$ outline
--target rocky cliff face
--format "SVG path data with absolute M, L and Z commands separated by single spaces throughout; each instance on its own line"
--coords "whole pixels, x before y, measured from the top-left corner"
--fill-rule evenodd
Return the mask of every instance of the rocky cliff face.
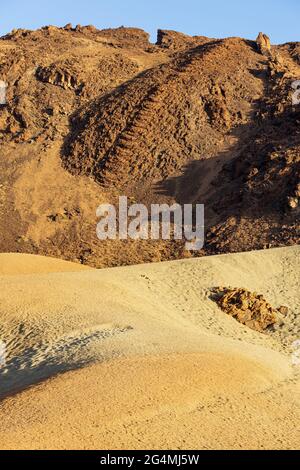
M 139 75 L 132 80 L 102 97 L 91 102 L 72 118 L 72 131 L 65 150 L 64 161 L 67 168 L 75 173 L 92 175 L 99 184 L 127 190 L 137 183 L 149 183 L 167 178 L 189 161 L 208 158 L 215 151 L 230 129 L 247 123 L 251 113 L 252 95 L 263 95 L 263 87 L 252 74 L 251 68 L 264 67 L 260 57 L 243 41 L 237 39 L 221 40 L 194 47 L 186 52 L 178 54 L 167 63 Z M 231 69 L 235 70 L 247 53 L 247 65 L 239 68 L 238 77 L 227 72 Z M 227 69 L 222 68 L 223 60 L 227 63 Z
M 298 243 L 299 193 L 299 105 L 293 105 L 294 81 L 300 79 L 299 44 L 295 43 L 272 47 L 267 36 L 261 33 L 255 42 L 237 38 L 218 40 L 199 36 L 191 37 L 172 31 L 159 31 L 156 45 L 151 44 L 147 32 L 134 28 L 98 30 L 94 26 L 67 25 L 63 28 L 49 26 L 36 31 L 17 30 L 0 39 L 0 79 L 7 84 L 5 105 L 0 106 L 0 250 L 30 252 L 57 256 L 97 266 L 117 265 L 189 256 L 181 242 L 169 241 L 120 241 L 99 242 L 95 233 L 97 206 L 103 202 L 115 202 L 118 194 L 124 194 L 136 201 L 148 204 L 155 202 L 204 203 L 206 207 L 207 244 L 201 254 L 244 250 Z

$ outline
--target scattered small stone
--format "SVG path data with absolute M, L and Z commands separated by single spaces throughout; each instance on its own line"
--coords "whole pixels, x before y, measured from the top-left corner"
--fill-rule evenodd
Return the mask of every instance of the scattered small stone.
M 287 200 L 289 208 L 293 210 L 297 208 L 299 203 L 299 201 L 297 197 L 288 197 L 288 202 Z
M 289 312 L 289 308 L 285 306 L 281 306 L 278 308 L 278 312 L 279 311 L 281 315 L 286 316 L 287 316 Z

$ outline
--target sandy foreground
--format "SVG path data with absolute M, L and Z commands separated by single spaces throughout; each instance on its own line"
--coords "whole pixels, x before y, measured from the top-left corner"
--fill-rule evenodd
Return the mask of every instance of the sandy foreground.
M 299 246 L 264 251 L 129 267 L 95 270 L 58 260 L 19 254 L 0 254 L 0 337 L 6 361 L 0 368 L 0 449 L 6 449 L 297 449 L 300 441 L 300 406 L 299 365 L 293 365 L 295 354 L 291 346 L 299 336 Z M 243 287 L 263 294 L 274 307 L 289 306 L 290 313 L 280 332 L 261 334 L 248 329 L 222 312 L 211 299 L 211 289 L 218 286 Z

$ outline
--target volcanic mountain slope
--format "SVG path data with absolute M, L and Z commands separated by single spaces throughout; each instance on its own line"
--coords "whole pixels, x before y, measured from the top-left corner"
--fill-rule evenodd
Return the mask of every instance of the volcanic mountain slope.
M 298 243 L 297 230 L 299 187 L 299 106 L 292 106 L 292 82 L 300 77 L 298 43 L 262 49 L 260 43 L 236 38 L 217 40 L 200 36 L 191 37 L 172 31 L 159 31 L 157 45 L 149 43 L 147 32 L 133 28 L 121 28 L 101 31 L 91 26 L 84 27 L 68 25 L 64 28 L 46 27 L 36 31 L 14 31 L 0 40 L 0 78 L 8 83 L 7 104 L 0 109 L 0 203 L 1 251 L 19 251 L 50 255 L 99 267 L 190 256 L 180 241 L 115 241 L 99 242 L 96 237 L 96 207 L 103 202 L 115 202 L 118 195 L 123 194 L 146 204 L 157 202 L 204 203 L 206 207 L 207 242 L 201 254 L 243 250 Z
M 74 130 L 67 145 L 65 161 L 68 169 L 85 174 L 91 175 L 100 183 L 125 189 L 131 188 L 136 182 L 144 184 L 164 178 L 181 169 L 183 164 L 192 159 L 208 158 L 216 153 L 227 131 L 231 128 L 248 122 L 252 103 L 263 94 L 263 83 L 255 78 L 254 73 L 257 69 L 263 71 L 265 66 L 263 57 L 258 55 L 249 44 L 238 39 L 230 39 L 221 41 L 213 41 L 181 53 L 168 63 L 145 72 L 85 107 L 72 120 Z
M 207 238 L 209 249 L 213 254 L 215 249 L 224 253 L 229 249 L 235 251 L 242 249 L 247 249 L 250 244 L 263 247 L 297 243 L 299 238 L 300 157 L 299 108 L 291 106 L 291 84 L 296 73 L 293 67 L 283 67 L 276 61 L 269 64 L 269 82 L 267 86 L 265 99 L 261 101 L 257 114 L 258 123 L 253 134 L 253 138 L 241 150 L 238 157 L 225 164 L 213 183 L 214 187 L 210 194 L 212 203 L 207 205 L 219 223 L 209 231 Z

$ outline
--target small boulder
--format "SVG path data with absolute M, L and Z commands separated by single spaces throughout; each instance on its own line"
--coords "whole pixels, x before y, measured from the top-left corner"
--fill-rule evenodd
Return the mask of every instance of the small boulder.
M 282 306 L 278 308 L 279 313 L 284 316 L 287 316 L 289 312 L 289 308 L 285 306 Z
M 63 28 L 63 29 L 67 31 L 72 31 L 73 29 L 73 27 L 71 23 L 66 24 Z
M 254 330 L 261 332 L 277 322 L 278 319 L 276 310 L 265 300 L 263 296 L 249 291 L 242 288 L 229 289 L 219 288 L 215 292 L 216 295 L 215 299 L 220 308 L 226 313 L 236 319 L 236 320 Z

